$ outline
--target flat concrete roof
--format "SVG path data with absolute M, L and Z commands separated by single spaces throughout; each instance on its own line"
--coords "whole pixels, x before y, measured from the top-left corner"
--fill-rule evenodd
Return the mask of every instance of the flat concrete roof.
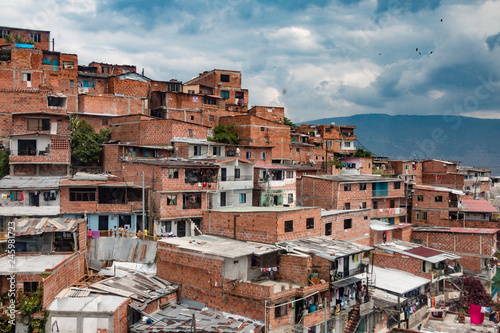
M 353 212 L 366 211 L 371 211 L 371 209 L 367 208 L 363 209 L 359 209 L 343 210 L 337 210 L 321 211 L 321 215 L 322 217 L 325 216 L 335 215 L 349 213 Z
M 0 275 L 9 275 L 13 272 L 20 274 L 36 274 L 42 273 L 46 271 L 46 269 L 52 269 L 60 263 L 72 255 L 73 254 L 55 254 L 53 255 L 31 255 L 25 256 L 17 255 L 15 258 L 15 268 L 11 269 L 10 265 L 9 260 L 11 260 L 8 256 L 0 257 Z
M 305 207 L 301 206 L 293 207 L 275 207 L 277 206 L 269 207 L 264 207 L 248 206 L 246 207 L 232 207 L 216 209 L 212 209 L 209 211 L 222 212 L 241 212 L 256 213 L 277 212 L 281 212 L 294 211 L 308 209 L 319 209 L 319 207 Z
M 158 243 L 165 243 L 177 246 L 178 248 L 226 258 L 236 258 L 246 256 L 253 254 L 258 255 L 279 251 L 281 249 L 273 245 L 258 243 L 241 241 L 219 236 L 203 235 L 202 236 L 173 238 L 165 238 L 158 240 Z

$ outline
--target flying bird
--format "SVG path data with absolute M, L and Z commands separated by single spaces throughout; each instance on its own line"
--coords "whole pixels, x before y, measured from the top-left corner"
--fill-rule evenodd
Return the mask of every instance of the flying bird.
M 421 55 L 420 51 L 419 54 L 420 55 Z
M 430 54 L 433 54 L 433 51 L 431 51 Z
M 381 54 L 383 53 L 379 53 L 379 57 Z
M 443 22 L 443 19 L 439 20 L 442 22 Z
M 416 52 L 418 52 L 418 48 L 416 48 Z

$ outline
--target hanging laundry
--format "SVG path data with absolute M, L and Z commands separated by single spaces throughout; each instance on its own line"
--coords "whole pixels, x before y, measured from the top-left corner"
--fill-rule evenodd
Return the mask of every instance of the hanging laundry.
M 478 325 L 483 323 L 484 319 L 484 313 L 481 313 L 481 306 L 475 305 L 476 304 L 471 304 L 470 307 L 470 320 L 471 324 L 476 324 Z
M 22 191 L 20 194 L 20 200 L 23 201 L 24 199 L 24 194 Z
M 92 230 L 88 230 L 87 232 L 87 236 L 90 237 L 92 237 Z

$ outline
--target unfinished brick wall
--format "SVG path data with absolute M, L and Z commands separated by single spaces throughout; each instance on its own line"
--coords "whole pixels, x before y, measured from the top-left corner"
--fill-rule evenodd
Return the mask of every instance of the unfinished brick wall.
M 109 78 L 109 89 L 111 93 L 118 94 L 122 94 L 128 97 L 132 97 L 147 98 L 149 93 L 149 86 L 148 82 L 144 82 L 137 80 L 130 79 L 126 79 L 125 76 L 115 76 Z
M 114 94 L 91 95 L 85 94 L 80 94 L 78 97 L 78 112 L 88 114 L 111 115 L 119 115 L 144 114 L 144 105 L 143 98 L 131 96 L 118 96 Z
M 130 298 L 128 298 L 123 302 L 122 303 L 114 312 L 114 332 L 121 333 L 127 333 L 129 330 L 129 318 L 130 318 L 128 306 L 130 302 Z
M 413 230 L 412 234 L 412 239 L 421 241 L 423 246 L 427 246 L 438 250 L 454 252 L 462 257 L 459 261 L 465 269 L 471 270 L 480 273 L 482 268 L 481 259 L 488 259 L 495 253 L 497 248 L 496 241 L 497 233 L 487 234 L 475 233 L 471 228 L 470 233 L 437 232 Z
M 379 266 L 385 268 L 389 268 L 396 269 L 408 272 L 415 275 L 432 280 L 432 272 L 422 272 L 422 260 L 406 255 L 400 253 L 390 254 L 383 252 L 379 249 L 375 249 L 374 258 L 374 265 Z
M 301 257 L 297 255 L 291 254 L 278 254 L 278 278 L 284 281 L 291 282 L 298 285 L 305 286 L 309 285 L 309 279 L 311 272 L 313 261 L 311 257 Z
M 369 245 L 370 241 L 370 210 L 368 209 L 358 211 L 347 211 L 337 214 L 325 216 L 321 216 L 321 221 L 323 233 L 325 236 L 326 224 L 331 223 L 331 230 L 332 232 L 330 236 L 334 239 L 350 241 L 363 245 Z M 351 228 L 345 228 L 344 221 L 349 219 L 351 220 Z
M 320 235 L 322 230 L 319 208 L 305 208 L 298 210 L 285 210 L 281 212 L 272 211 L 254 212 L 236 212 L 204 211 L 203 214 L 202 232 L 206 233 L 234 238 L 235 231 L 234 228 L 236 218 L 236 239 L 246 241 L 263 242 L 261 243 L 273 244 L 277 242 Z M 289 232 L 285 232 L 285 221 L 293 221 L 293 230 Z M 314 227 L 310 229 L 306 228 L 306 218 L 314 218 Z
M 54 299 L 57 294 L 62 290 L 69 287 L 82 278 L 85 274 L 84 264 L 86 251 L 75 253 L 52 269 L 46 271 L 51 273 L 49 276 L 43 279 L 43 309 L 46 309 Z
M 261 118 L 269 120 L 275 122 L 275 123 L 284 124 L 284 120 L 285 114 L 284 109 L 285 108 L 281 107 L 256 106 L 255 106 L 248 110 L 248 114 L 257 116 Z
M 50 38 L 50 32 L 48 31 L 33 30 L 14 28 L 10 28 L 6 27 L 4 30 L 10 31 L 10 35 L 13 39 L 17 35 L 21 36 L 23 40 L 29 41 L 31 40 L 30 35 L 32 33 L 36 33 L 40 34 L 40 42 L 34 42 L 34 48 L 42 50 L 49 50 Z M 8 44 L 4 38 L 0 38 L 0 44 Z

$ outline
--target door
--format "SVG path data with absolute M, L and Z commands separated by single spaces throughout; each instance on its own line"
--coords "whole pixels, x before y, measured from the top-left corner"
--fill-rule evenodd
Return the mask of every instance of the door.
M 186 235 L 186 222 L 183 220 L 179 220 L 181 221 L 177 221 L 177 237 L 185 237 Z
M 225 168 L 221 168 L 221 181 L 226 181 L 227 179 L 227 169 Z
M 390 200 L 390 208 L 395 208 L 395 200 Z
M 221 192 L 220 195 L 220 205 L 221 207 L 225 207 L 226 205 L 226 192 Z
M 30 193 L 29 200 L 29 205 L 32 206 L 39 206 L 39 196 L 38 192 L 34 193 Z
M 304 300 L 300 300 L 295 302 L 295 324 L 299 323 L 301 320 L 303 315 L 304 305 Z
M 99 218 L 99 230 L 109 230 L 109 217 L 106 215 L 100 215 Z
M 349 256 L 343 258 L 343 275 L 344 277 L 348 277 L 349 275 Z

